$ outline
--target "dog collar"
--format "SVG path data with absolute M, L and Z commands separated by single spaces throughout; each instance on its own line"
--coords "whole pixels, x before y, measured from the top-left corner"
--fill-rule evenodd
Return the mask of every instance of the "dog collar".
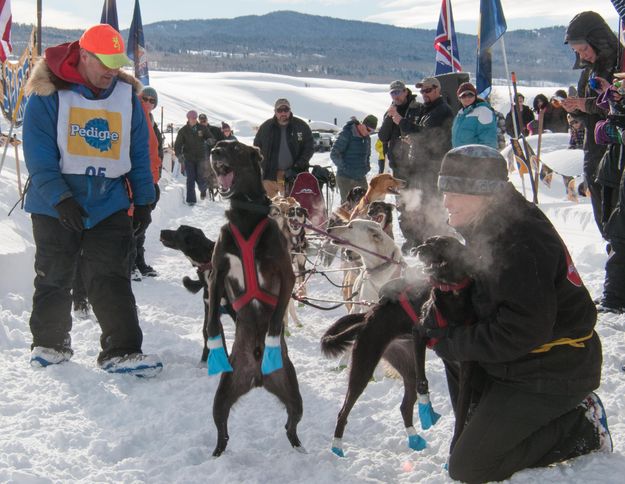
M 468 277 L 457 283 L 449 284 L 439 282 L 434 280 L 435 279 L 430 278 L 430 285 L 434 288 L 439 290 L 443 292 L 450 292 L 455 291 L 453 292 L 459 291 L 467 287 L 472 283 L 472 279 Z

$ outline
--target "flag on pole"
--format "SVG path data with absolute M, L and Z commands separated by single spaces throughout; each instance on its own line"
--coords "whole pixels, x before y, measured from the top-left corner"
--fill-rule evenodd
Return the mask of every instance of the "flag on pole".
M 10 0 L 0 0 L 0 30 L 1 34 L 0 43 L 0 62 L 4 62 L 12 51 L 11 38 L 11 30 L 12 22 L 11 5 Z
M 435 75 L 462 71 L 462 67 L 460 63 L 458 45 L 455 30 L 451 4 L 451 0 L 442 0 L 441 10 L 436 35 L 434 42 L 434 49 L 437 51 L 436 56 L 436 64 Z
M 617 12 L 621 18 L 625 17 L 625 0 L 611 0 L 611 1 Z
M 119 31 L 118 22 L 118 18 L 116 4 L 116 0 L 105 0 L 103 5 L 101 19 L 100 24 L 108 24 L 112 26 L 115 30 Z
M 132 22 L 130 27 L 127 45 L 127 55 L 134 62 L 135 70 L 135 75 L 141 82 L 145 86 L 149 85 L 149 77 L 142 22 L 140 9 L 139 0 L 135 0 L 135 4 Z
M 34 46 L 35 28 L 31 30 L 30 40 L 28 46 L 22 54 L 18 62 L 10 61 L 3 62 L 1 70 L 2 86 L 2 97 L 0 105 L 3 114 L 6 119 L 10 121 L 15 121 L 15 127 L 19 127 L 22 125 L 24 112 L 27 98 L 24 94 L 24 87 L 34 64 Z
M 476 75 L 476 85 L 478 96 L 485 98 L 489 96 L 492 86 L 492 62 L 491 49 L 495 42 L 506 32 L 507 27 L 500 1 L 501 0 L 480 0 L 480 18 L 478 32 L 477 64 Z

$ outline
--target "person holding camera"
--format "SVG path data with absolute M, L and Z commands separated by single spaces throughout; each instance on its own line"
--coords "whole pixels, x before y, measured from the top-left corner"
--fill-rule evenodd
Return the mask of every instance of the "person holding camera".
M 252 144 L 260 149 L 263 156 L 263 183 L 268 197 L 272 198 L 279 194 L 285 197 L 290 192 L 290 188 L 297 175 L 309 169 L 309 162 L 314 152 L 314 144 L 312 132 L 307 123 L 301 119 L 293 116 L 289 100 L 281 98 L 274 103 L 274 116 L 261 124 Z

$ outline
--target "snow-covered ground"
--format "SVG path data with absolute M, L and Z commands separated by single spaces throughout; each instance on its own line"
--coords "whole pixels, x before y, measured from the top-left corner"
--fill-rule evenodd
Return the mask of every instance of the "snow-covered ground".
M 202 301 L 200 295 L 192 295 L 182 287 L 181 278 L 194 272 L 181 254 L 163 247 L 158 240 L 159 230 L 186 224 L 202 228 L 214 240 L 223 221 L 224 202 L 201 202 L 192 208 L 183 204 L 184 180 L 165 171 L 161 185 L 162 195 L 147 236 L 147 258 L 160 275 L 134 284 L 144 336 L 144 351 L 160 353 L 166 365 L 162 374 L 151 380 L 109 375 L 96 368 L 100 330 L 95 320 L 75 320 L 72 335 L 75 357 L 67 364 L 34 371 L 28 364 L 30 337 L 28 323 L 31 308 L 34 248 L 28 215 L 18 208 L 10 217 L 6 215 L 17 199 L 15 162 L 12 147 L 0 177 L 0 481 L 33 484 L 56 482 L 228 482 L 263 483 L 450 482 L 444 467 L 453 423 L 441 363 L 430 353 L 428 367 L 434 408 L 444 416 L 434 428 L 419 433 L 428 440 L 428 448 L 418 453 L 409 450 L 399 411 L 403 390 L 400 380 L 386 378 L 370 383 L 351 414 L 344 438 L 346 455 L 342 460 L 329 452 L 335 421 L 346 391 L 346 373 L 331 371 L 337 362 L 322 358 L 318 340 L 326 328 L 345 312 L 343 308 L 326 312 L 308 307 L 297 308 L 305 327 L 292 329 L 288 343 L 304 402 L 304 415 L 298 430 L 307 454 L 292 451 L 283 430 L 287 415 L 276 399 L 261 389 L 252 390 L 235 405 L 229 420 L 230 441 L 226 453 L 218 459 L 210 457 L 217 438 L 212 419 L 212 400 L 219 380 L 197 366 L 201 350 Z M 185 112 L 192 108 L 207 113 L 210 123 L 230 122 L 242 141 L 251 142 L 254 127 L 271 115 L 275 98 L 288 97 L 297 116 L 342 125 L 350 117 L 374 113 L 381 116 L 389 103 L 386 85 L 381 85 L 247 73 L 196 74 L 152 72 L 152 78 L 164 110 L 165 122 L 183 123 Z M 625 474 L 625 374 L 619 370 L 625 359 L 625 316 L 601 315 L 597 326 L 604 348 L 603 378 L 599 393 L 605 403 L 615 448 L 614 455 L 592 454 L 546 469 L 524 470 L 509 479 L 514 483 L 552 482 L 621 483 Z M 568 203 L 560 177 L 554 177 L 552 189 L 541 188 L 540 205 L 561 233 L 592 296 L 600 295 L 604 275 L 605 247 L 594 224 L 588 199 Z M 316 275 L 307 284 L 310 295 L 339 299 L 338 290 Z M 522 88 L 528 102 L 540 91 L 550 96 L 556 88 Z M 314 164 L 329 165 L 328 153 L 314 155 Z M 227 339 L 233 340 L 233 325 L 224 317 Z M 503 110 L 507 90 L 501 90 L 499 108 Z M 510 179 L 521 189 L 520 179 L 515 172 Z M 545 150 L 558 148 L 554 141 Z M 27 172 L 21 163 L 22 181 Z

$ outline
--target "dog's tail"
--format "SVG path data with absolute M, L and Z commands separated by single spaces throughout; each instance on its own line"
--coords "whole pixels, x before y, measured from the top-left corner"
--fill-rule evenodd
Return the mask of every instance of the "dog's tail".
M 350 345 L 356 338 L 361 331 L 365 324 L 365 313 L 357 313 L 344 316 L 337 320 L 324 334 L 321 339 L 321 350 L 325 357 L 331 358 L 339 356 L 349 349 Z

